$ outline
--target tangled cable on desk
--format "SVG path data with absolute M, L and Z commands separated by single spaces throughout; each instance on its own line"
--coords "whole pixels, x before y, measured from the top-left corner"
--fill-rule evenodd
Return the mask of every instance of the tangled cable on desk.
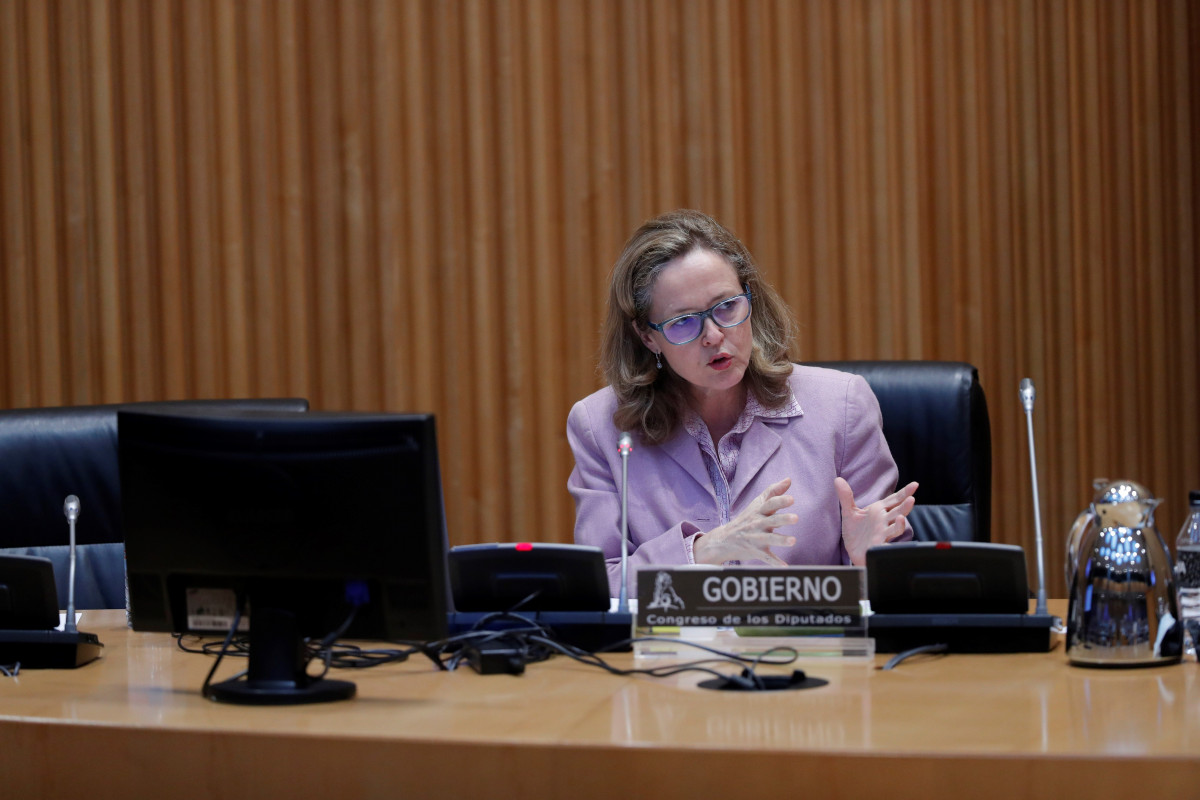
M 794 648 L 783 646 L 771 648 L 752 657 L 724 651 L 698 643 L 659 637 L 638 637 L 615 643 L 594 653 L 559 640 L 553 629 L 517 611 L 536 595 L 531 595 L 512 609 L 483 616 L 471 630 L 433 642 L 396 641 L 399 648 L 366 647 L 339 641 L 354 619 L 357 609 L 351 609 L 343 623 L 319 641 L 307 640 L 308 665 L 315 661 L 322 665 L 321 672 L 309 676 L 314 680 L 323 679 L 330 669 L 365 669 L 408 660 L 413 655 L 425 655 L 439 670 L 454 671 L 466 660 L 480 673 L 495 672 L 521 673 L 526 665 L 541 662 L 557 654 L 619 676 L 644 675 L 656 678 L 665 678 L 688 672 L 700 672 L 735 684 L 741 689 L 768 689 L 767 682 L 756 672 L 759 666 L 785 666 L 796 661 L 800 655 Z M 600 654 L 625 648 L 634 643 L 664 641 L 706 652 L 711 657 L 650 667 L 617 667 L 607 662 Z M 201 641 L 198 646 L 189 646 L 182 635 L 176 635 L 178 646 L 186 652 L 217 656 L 202 686 L 202 695 L 208 697 L 212 678 L 224 657 L 247 657 L 250 653 L 249 636 L 236 634 L 243 613 L 239 607 L 224 640 Z M 739 667 L 740 675 L 732 675 L 715 668 L 722 665 Z M 490 627 L 501 623 L 509 625 L 498 629 Z

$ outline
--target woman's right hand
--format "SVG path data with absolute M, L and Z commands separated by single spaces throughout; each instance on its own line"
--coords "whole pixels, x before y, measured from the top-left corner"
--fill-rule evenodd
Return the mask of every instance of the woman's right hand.
M 695 538 L 693 545 L 693 558 L 696 563 L 719 565 L 732 560 L 744 561 L 759 560 L 769 564 L 782 566 L 786 564 L 768 548 L 795 545 L 795 537 L 774 533 L 775 528 L 798 523 L 798 516 L 793 513 L 777 513 L 793 504 L 794 498 L 783 493 L 790 487 L 791 479 L 786 478 L 769 487 L 736 517 L 729 522 Z

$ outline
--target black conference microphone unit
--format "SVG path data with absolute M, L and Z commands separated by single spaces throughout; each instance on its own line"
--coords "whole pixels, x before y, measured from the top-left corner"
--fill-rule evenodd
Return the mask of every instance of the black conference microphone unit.
M 559 641 L 590 652 L 631 650 L 633 620 L 628 597 L 628 521 L 627 517 L 628 459 L 632 449 L 632 437 L 625 431 L 618 438 L 618 451 L 622 460 L 620 532 L 621 536 L 620 580 L 617 608 L 611 611 L 610 586 L 603 552 L 598 547 L 569 544 L 528 542 L 464 545 L 451 548 L 446 559 L 455 609 L 448 615 L 448 630 L 452 636 L 479 629 L 502 630 L 514 627 L 513 619 L 525 618 L 550 629 Z M 482 654 L 476 671 L 520 673 L 505 644 L 497 659 L 494 653 Z M 483 664 L 483 655 L 499 669 Z
M 76 668 L 100 657 L 103 647 L 96 634 L 78 631 L 76 627 L 74 601 L 76 561 L 75 523 L 80 514 L 80 501 L 75 495 L 69 495 L 63 503 L 70 530 L 68 591 L 68 607 L 63 631 L 44 624 L 50 619 L 57 620 L 58 608 L 52 568 L 49 559 L 30 556 L 0 556 L 0 627 L 0 665 L 18 664 L 23 668 Z
M 1029 593 L 1024 550 L 1020 546 L 977 542 L 908 542 L 871 548 L 867 552 L 868 595 L 874 613 L 868 619 L 869 634 L 875 639 L 877 652 L 901 652 L 894 661 L 916 651 L 935 648 L 951 652 L 1044 652 L 1052 648 L 1051 632 L 1057 621 L 1047 610 L 1044 577 L 1044 561 L 1031 414 L 1034 400 L 1033 383 L 1027 378 L 1020 382 L 1020 398 L 1027 416 L 1034 499 L 1038 572 L 1036 611 L 1028 613 Z

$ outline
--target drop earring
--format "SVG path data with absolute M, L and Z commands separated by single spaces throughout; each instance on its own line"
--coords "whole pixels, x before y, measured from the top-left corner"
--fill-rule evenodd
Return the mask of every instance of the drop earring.
M 656 360 L 656 365 L 657 369 L 662 370 L 661 354 L 659 352 L 655 352 Z

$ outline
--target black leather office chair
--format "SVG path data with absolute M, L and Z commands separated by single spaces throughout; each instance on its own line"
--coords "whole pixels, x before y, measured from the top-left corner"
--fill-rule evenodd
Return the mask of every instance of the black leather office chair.
M 831 361 L 809 362 L 811 366 L 826 367 L 860 375 L 866 379 L 881 405 L 884 433 L 899 470 L 898 486 L 918 480 L 917 504 L 909 516 L 916 540 L 990 541 L 991 493 L 991 461 L 990 426 L 986 401 L 975 366 L 960 362 L 914 361 Z
M 53 564 L 60 606 L 66 607 L 69 570 L 69 528 L 63 509 L 64 498 L 74 493 L 80 500 L 81 510 L 77 523 L 76 609 L 126 607 L 124 549 L 120 520 L 120 498 L 117 441 L 117 410 L 233 410 L 308 411 L 307 399 L 240 400 L 177 401 L 7 410 L 0 411 L 0 553 L 49 557 Z

